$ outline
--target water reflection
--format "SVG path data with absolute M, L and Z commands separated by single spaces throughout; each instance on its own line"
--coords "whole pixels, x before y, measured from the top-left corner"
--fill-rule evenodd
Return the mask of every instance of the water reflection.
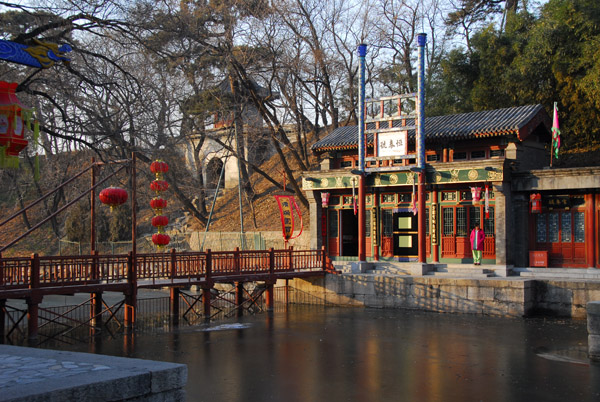
M 297 307 L 285 312 L 246 317 L 199 326 L 175 328 L 167 332 L 138 332 L 134 335 L 111 339 L 98 338 L 91 344 L 75 346 L 81 351 L 185 363 L 189 370 L 187 401 L 485 401 L 561 401 L 565 399 L 580 401 L 600 401 L 600 366 L 587 361 L 587 334 L 585 321 L 530 319 L 525 320 L 413 312 L 398 310 L 343 309 L 312 307 Z

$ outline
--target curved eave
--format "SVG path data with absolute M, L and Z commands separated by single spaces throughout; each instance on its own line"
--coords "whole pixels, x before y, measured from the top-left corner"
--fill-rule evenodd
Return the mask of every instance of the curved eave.
M 481 138 L 501 137 L 516 134 L 519 140 L 523 140 L 520 129 L 506 129 L 497 131 L 482 133 L 468 133 L 464 134 L 458 133 L 447 133 L 435 135 L 432 135 L 426 138 L 426 142 L 433 142 L 447 140 L 465 140 Z M 353 143 L 349 144 L 343 144 L 326 146 L 312 149 L 313 153 L 318 153 L 336 151 L 345 151 L 358 149 L 357 143 Z M 409 132 L 409 141 L 414 142 L 415 140 L 415 135 Z M 367 147 L 373 147 L 373 141 L 367 143 Z

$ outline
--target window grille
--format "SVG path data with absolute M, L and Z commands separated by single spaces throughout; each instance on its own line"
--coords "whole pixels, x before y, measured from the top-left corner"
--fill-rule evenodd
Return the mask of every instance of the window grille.
M 465 207 L 460 207 L 456 208 L 456 235 L 461 237 L 465 237 L 467 234 L 467 212 Z
M 574 242 L 581 243 L 585 242 L 585 212 L 574 212 Z
M 382 235 L 386 237 L 391 237 L 393 234 L 393 211 L 390 209 L 383 209 L 382 212 Z
M 484 225 L 483 229 L 486 235 L 495 235 L 495 222 L 494 207 L 489 207 L 489 218 L 484 218 Z
M 446 236 L 452 236 L 454 233 L 454 212 L 453 208 L 444 208 L 443 211 L 443 234 Z
M 569 212 L 565 212 L 561 214 L 561 242 L 566 243 L 571 243 L 572 231 L 571 213 Z
M 536 242 L 541 243 L 546 243 L 547 241 L 547 236 L 546 215 L 544 214 L 539 214 L 537 215 L 536 216 Z
M 329 238 L 337 238 L 338 236 L 338 211 L 336 210 L 330 210 L 329 213 Z

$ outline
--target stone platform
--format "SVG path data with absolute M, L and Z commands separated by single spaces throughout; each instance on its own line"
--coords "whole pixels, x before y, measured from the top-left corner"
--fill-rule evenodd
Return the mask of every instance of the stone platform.
M 92 354 L 39 349 L 4 345 L 0 345 L 0 401 L 56 402 L 61 401 L 148 401 L 152 402 L 167 401 L 185 401 L 185 387 L 187 380 L 187 365 Z

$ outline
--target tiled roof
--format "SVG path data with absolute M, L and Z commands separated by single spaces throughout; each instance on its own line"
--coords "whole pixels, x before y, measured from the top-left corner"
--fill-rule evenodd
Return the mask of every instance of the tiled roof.
M 425 124 L 426 141 L 447 140 L 463 140 L 481 137 L 498 136 L 517 134 L 522 141 L 520 130 L 541 113 L 543 119 L 549 124 L 550 119 L 542 105 L 528 105 L 494 110 L 433 117 L 426 117 Z M 316 151 L 351 149 L 357 147 L 357 140 L 358 126 L 344 126 L 336 129 L 324 138 L 312 145 L 311 150 Z M 408 135 L 409 141 L 415 139 L 415 130 L 409 130 Z M 367 144 L 372 144 L 373 134 L 367 134 Z M 407 121 L 407 125 L 413 125 L 414 121 Z

